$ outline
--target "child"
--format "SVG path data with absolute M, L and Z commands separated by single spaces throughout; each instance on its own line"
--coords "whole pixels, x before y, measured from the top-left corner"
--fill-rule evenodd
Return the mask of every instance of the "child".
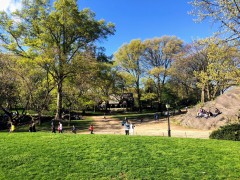
M 14 132 L 15 128 L 15 124 L 14 126 L 13 122 L 11 122 L 10 132 Z
M 91 124 L 89 128 L 89 130 L 91 133 L 89 134 L 93 134 L 93 132 L 94 128 L 92 124 Z
M 76 134 L 76 129 L 74 125 L 72 127 L 72 132 Z
M 58 129 L 59 133 L 60 133 L 64 132 L 62 130 L 63 126 L 62 128 L 62 124 L 63 123 L 59 122 Z

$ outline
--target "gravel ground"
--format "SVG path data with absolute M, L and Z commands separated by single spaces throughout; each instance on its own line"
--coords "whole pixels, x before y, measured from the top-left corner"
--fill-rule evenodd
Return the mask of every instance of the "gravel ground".
M 135 124 L 134 135 L 142 135 L 147 136 L 145 135 L 154 136 L 168 136 L 168 124 L 166 119 L 163 120 L 158 121 L 150 120 L 144 120 L 143 124 L 137 121 L 133 121 L 131 122 Z M 95 131 L 94 129 L 95 134 L 109 134 L 124 135 L 124 128 L 121 124 L 119 120 L 114 119 L 109 116 L 104 119 L 103 117 L 99 116 L 93 116 L 94 121 Z M 190 128 L 188 128 L 178 125 L 175 124 L 170 122 L 171 136 L 173 137 L 194 138 L 201 138 L 208 139 L 211 132 L 210 130 L 202 130 Z M 130 130 L 130 135 L 132 135 L 132 134 Z M 87 133 L 89 132 L 84 132 Z

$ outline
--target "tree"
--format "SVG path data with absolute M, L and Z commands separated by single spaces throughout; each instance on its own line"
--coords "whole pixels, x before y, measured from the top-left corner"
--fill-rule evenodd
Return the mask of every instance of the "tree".
M 11 57 L 12 56 L 5 54 L 0 54 L 0 85 L 1 83 L 0 90 L 0 105 L 3 107 L 9 108 L 10 109 L 16 101 L 18 92 L 16 89 L 17 89 L 17 84 L 15 83 L 16 77 L 16 75 L 15 77 L 10 69 Z
M 203 103 L 207 100 L 212 100 L 221 93 L 225 91 L 230 86 L 238 84 L 239 77 L 237 77 L 239 70 L 239 53 L 236 47 L 232 46 L 228 43 L 218 39 L 212 38 L 205 39 L 196 41 L 191 44 L 187 45 L 182 53 L 175 57 L 175 59 L 172 70 L 173 80 L 177 82 L 183 86 L 185 94 L 190 98 L 192 93 L 197 97 L 202 97 L 199 99 Z M 179 86 L 178 90 L 182 89 Z
M 155 88 L 155 83 L 152 78 L 144 78 L 142 79 L 144 86 L 142 97 L 142 101 L 145 101 L 147 104 L 148 106 L 150 103 L 150 107 L 153 108 L 153 101 L 157 99 L 157 96 Z
M 175 55 L 174 61 L 171 68 L 171 78 L 170 82 L 172 89 L 177 96 L 178 96 L 178 100 L 183 102 L 182 103 L 186 106 L 196 102 L 200 100 L 199 97 L 200 97 L 198 88 L 196 86 L 196 79 L 194 75 L 194 71 L 198 71 L 200 68 L 204 67 L 205 62 L 200 60 L 196 54 L 198 51 L 195 46 L 193 42 L 192 44 L 186 44 L 183 48 L 181 52 L 176 57 Z
M 114 60 L 116 64 L 119 68 L 119 71 L 122 72 L 122 76 L 126 78 L 128 82 L 128 83 L 132 85 L 136 91 L 137 95 L 137 100 L 140 112 L 142 111 L 141 100 L 140 82 L 140 78 L 142 77 L 144 70 L 141 61 L 142 56 L 144 52 L 144 46 L 141 41 L 142 40 L 135 39 L 137 40 L 133 40 L 128 44 L 124 44 L 114 55 Z
M 52 97 L 51 93 L 55 86 L 54 87 L 54 82 L 48 71 L 46 71 L 36 64 L 36 62 L 28 59 L 22 60 L 18 60 L 14 69 L 16 73 L 14 73 L 18 76 L 18 80 L 17 82 L 19 86 L 19 97 L 20 95 L 19 100 L 25 104 L 26 104 L 26 108 L 29 109 L 36 111 L 38 115 L 38 120 L 39 124 L 41 124 L 42 114 L 44 110 L 48 110 L 49 108 L 49 103 L 51 102 L 52 98 Z
M 57 87 L 57 106 L 56 119 L 61 118 L 62 110 L 63 87 L 63 83 L 67 77 L 71 76 L 76 72 L 72 65 L 72 61 L 78 52 L 83 51 L 97 40 L 101 38 L 107 38 L 107 36 L 115 33 L 114 25 L 111 23 L 106 24 L 105 20 L 95 20 L 95 14 L 87 9 L 80 11 L 79 12 L 76 0 L 56 0 L 53 7 L 52 7 L 50 2 L 46 0 L 27 0 L 22 2 L 22 9 L 7 15 L 6 11 L 0 13 L 0 26 L 2 30 L 0 33 L 0 38 L 4 43 L 3 47 L 7 50 L 16 54 L 39 62 L 39 66 L 49 72 L 54 80 Z
M 21 97 L 21 86 L 19 82 L 21 78 L 19 75 L 19 72 L 15 69 L 17 69 L 18 62 L 16 56 L 11 55 L 7 54 L 1 54 L 0 57 L 0 62 L 1 66 L 0 71 L 0 79 L 1 84 L 0 93 L 0 106 L 4 113 L 8 118 L 8 120 L 15 124 L 16 125 L 22 120 L 26 117 L 26 110 L 30 102 L 25 100 L 28 99 L 29 101 L 29 94 L 24 101 Z M 21 109 L 18 107 L 21 107 L 22 112 L 18 111 Z M 14 113 L 12 112 L 14 109 Z
M 169 70 L 173 61 L 175 55 L 179 53 L 181 50 L 182 45 L 182 41 L 176 37 L 172 36 L 162 36 L 164 37 L 145 40 L 144 42 L 145 50 L 144 54 L 145 66 L 148 71 L 149 75 L 153 78 L 155 84 L 157 97 L 158 107 L 159 112 L 161 108 L 162 98 L 162 93 L 168 76 L 170 75 Z
M 117 84 L 119 80 L 119 76 L 118 74 L 111 63 L 102 63 L 97 67 L 99 67 L 97 72 L 96 70 L 96 75 L 97 75 L 95 79 L 96 79 L 95 84 L 95 91 L 94 89 L 95 93 L 97 89 L 99 99 L 101 96 L 101 100 L 106 102 L 105 110 L 107 111 L 107 108 L 109 104 L 110 98 L 111 97 L 117 98 L 119 102 L 120 101 L 119 97 L 121 96 L 119 90 L 120 90 Z
M 207 18 L 210 18 L 215 23 L 219 23 L 220 25 L 220 31 L 229 33 L 228 41 L 229 40 L 237 40 L 237 43 L 239 43 L 240 35 L 240 5 L 239 0 L 195 0 L 191 1 L 191 3 L 194 7 L 195 9 L 190 13 L 197 16 L 198 17 L 197 21 L 201 21 Z
M 205 71 L 195 71 L 195 77 L 199 80 L 197 84 L 198 86 L 202 87 L 202 89 L 206 91 L 207 100 L 212 100 L 218 95 L 223 92 L 230 87 L 237 84 L 237 80 L 239 77 L 234 76 L 234 72 L 239 72 L 239 52 L 237 48 L 229 45 L 229 44 L 218 39 L 212 38 L 201 40 L 198 42 L 201 47 L 205 55 L 204 59 L 206 60 L 207 64 Z M 202 94 L 202 102 L 204 102 L 204 97 Z

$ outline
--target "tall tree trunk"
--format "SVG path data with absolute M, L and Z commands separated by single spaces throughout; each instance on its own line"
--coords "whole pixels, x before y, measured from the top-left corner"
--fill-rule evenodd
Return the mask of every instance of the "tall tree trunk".
M 70 105 L 69 112 L 69 117 L 68 122 L 68 126 L 70 126 L 71 122 L 71 107 Z
M 42 115 L 41 111 L 38 111 L 38 117 L 39 123 L 38 121 L 39 125 L 41 125 L 41 121 L 42 117 L 41 119 Z
M 157 111 L 161 111 L 161 92 L 159 88 L 157 91 L 157 105 L 158 107 L 157 106 Z
M 161 110 L 161 100 L 158 100 L 157 109 L 158 112 L 162 111 Z
M 139 86 L 139 83 L 137 86 L 137 93 L 138 97 L 137 98 L 139 106 L 139 112 L 142 112 L 142 108 L 141 99 L 141 94 Z
M 162 101 L 161 96 L 162 96 L 161 87 L 161 80 L 159 76 L 157 78 L 157 99 L 158 103 L 157 101 L 158 104 L 157 111 L 161 111 L 161 106 L 162 102 L 160 101 Z
M 202 86 L 201 95 L 201 103 L 204 103 L 205 101 L 205 94 L 204 89 L 205 91 L 205 85 Z
M 206 88 L 207 92 L 207 100 L 211 100 L 210 93 L 210 89 L 208 84 L 207 86 L 207 90 Z
M 57 111 L 55 117 L 56 120 L 62 119 L 62 81 L 60 81 L 59 83 L 58 81 L 57 90 Z

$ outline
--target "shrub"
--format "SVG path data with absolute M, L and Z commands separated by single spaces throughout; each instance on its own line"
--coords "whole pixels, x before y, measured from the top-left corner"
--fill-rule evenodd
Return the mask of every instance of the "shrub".
M 210 138 L 213 139 L 232 140 L 239 141 L 240 141 L 240 124 L 232 124 L 228 125 L 220 127 L 221 128 L 217 130 L 212 132 L 210 135 Z

